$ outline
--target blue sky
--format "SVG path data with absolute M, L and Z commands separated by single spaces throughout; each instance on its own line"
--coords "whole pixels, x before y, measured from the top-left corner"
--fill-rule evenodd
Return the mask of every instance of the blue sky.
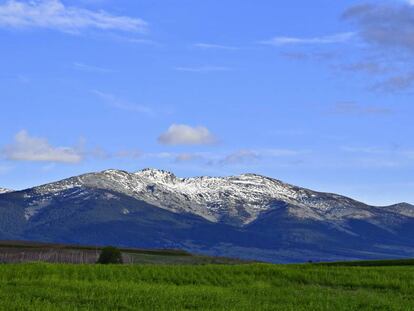
M 262 174 L 316 190 L 341 193 L 369 203 L 381 205 L 405 201 L 414 203 L 413 89 L 414 85 L 414 6 L 404 1 L 318 1 L 162 0 L 50 0 L 20 1 L 0 1 L 0 187 L 20 189 L 87 172 L 114 168 L 132 171 L 152 167 L 173 171 L 177 176 L 228 175 L 250 172 Z

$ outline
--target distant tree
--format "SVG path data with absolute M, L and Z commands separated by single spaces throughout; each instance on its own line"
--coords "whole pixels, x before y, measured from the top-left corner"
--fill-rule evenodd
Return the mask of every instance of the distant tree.
M 122 254 L 120 250 L 114 247 L 110 246 L 102 249 L 101 253 L 97 262 L 99 264 L 122 264 L 123 262 L 122 258 Z

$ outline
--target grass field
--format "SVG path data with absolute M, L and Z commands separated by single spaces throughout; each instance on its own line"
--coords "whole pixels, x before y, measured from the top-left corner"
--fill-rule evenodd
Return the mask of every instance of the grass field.
M 0 265 L 0 310 L 209 310 L 393 310 L 414 310 L 414 266 L 357 267 L 313 265 L 271 265 L 263 264 L 241 265 L 134 265 L 112 266 L 90 265 L 71 265 L 36 263 L 37 264 Z

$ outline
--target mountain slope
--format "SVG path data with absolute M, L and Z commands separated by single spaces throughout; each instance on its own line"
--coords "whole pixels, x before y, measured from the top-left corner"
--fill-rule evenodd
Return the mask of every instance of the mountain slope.
M 106 245 L 110 244 L 128 247 L 163 248 L 179 248 L 212 255 L 229 256 L 278 262 L 292 262 L 310 260 L 330 260 L 405 257 L 414 256 L 414 207 L 404 203 L 386 207 L 373 207 L 339 195 L 317 192 L 293 186 L 274 179 L 252 174 L 221 178 L 214 177 L 180 178 L 168 172 L 150 169 L 133 173 L 113 170 L 87 174 L 34 188 L 0 195 L 0 239 L 20 239 L 52 242 Z

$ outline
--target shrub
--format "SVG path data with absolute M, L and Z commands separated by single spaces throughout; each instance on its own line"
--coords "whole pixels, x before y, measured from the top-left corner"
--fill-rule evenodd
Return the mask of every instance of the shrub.
M 114 247 L 109 246 L 111 247 L 106 247 L 102 249 L 101 253 L 97 262 L 99 264 L 122 264 L 123 262 L 122 258 L 122 254 L 120 250 Z

